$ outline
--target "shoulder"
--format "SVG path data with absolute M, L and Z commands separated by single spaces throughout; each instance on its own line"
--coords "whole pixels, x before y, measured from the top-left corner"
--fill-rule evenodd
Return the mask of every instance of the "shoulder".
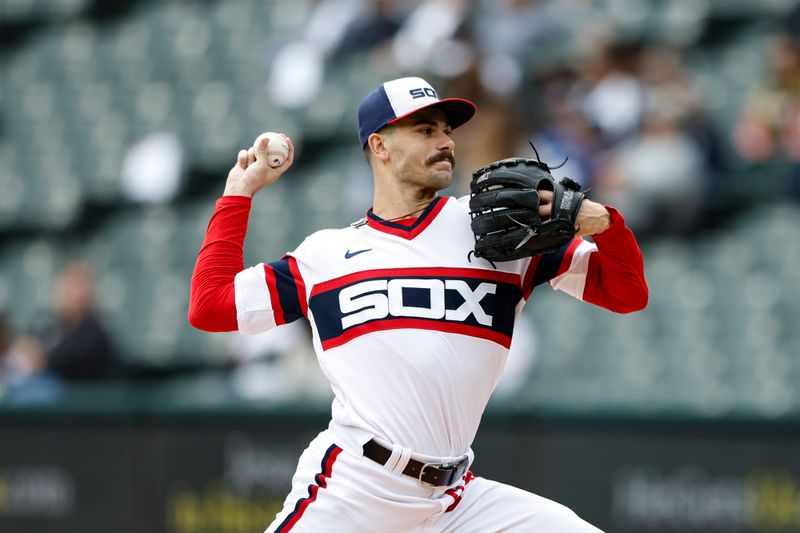
M 363 240 L 363 224 L 359 224 L 357 220 L 357 222 L 343 228 L 319 230 L 307 236 L 297 248 L 288 254 L 302 260 L 310 260 L 313 258 L 330 257 L 330 254 L 336 255 L 350 246 L 357 245 Z
M 469 206 L 469 195 L 459 197 L 449 196 L 443 197 L 443 210 L 448 218 L 455 217 L 469 216 L 470 209 Z
M 470 196 L 469 194 L 458 197 L 451 197 L 450 203 L 456 205 L 464 210 L 469 211 L 469 204 Z
M 348 239 L 354 230 L 353 226 L 349 226 L 345 228 L 333 229 L 327 229 L 319 230 L 307 236 L 292 254 L 307 252 L 322 249 L 326 249 L 333 245 Z

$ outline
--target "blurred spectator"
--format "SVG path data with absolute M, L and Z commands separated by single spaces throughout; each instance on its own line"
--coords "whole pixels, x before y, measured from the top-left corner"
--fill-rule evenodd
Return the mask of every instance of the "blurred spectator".
M 768 50 L 768 69 L 767 79 L 748 96 L 734 132 L 734 144 L 739 155 L 748 161 L 761 162 L 778 157 L 791 163 L 793 168 L 795 192 L 800 195 L 800 38 L 787 33 L 780 33 L 774 37 Z
M 595 178 L 602 167 L 602 163 L 607 155 L 601 133 L 582 113 L 568 107 L 556 107 L 548 111 L 553 122 L 547 128 L 534 136 L 533 142 L 542 160 L 552 167 L 556 167 L 566 159 L 563 165 L 558 168 L 558 176 L 567 176 L 581 184 L 584 189 L 593 187 Z
M 691 121 L 696 114 L 703 113 L 704 106 L 700 92 L 690 83 L 679 56 L 675 50 L 657 45 L 650 45 L 643 50 L 639 62 L 639 73 L 644 86 L 646 100 L 659 108 L 667 110 L 678 120 L 685 123 Z
M 0 312 L 0 378 L 5 375 L 5 371 L 7 362 L 7 357 L 11 344 L 11 327 L 4 312 Z
M 707 183 L 719 183 L 725 171 L 721 139 L 701 92 L 691 81 L 680 56 L 675 50 L 659 46 L 651 46 L 644 51 L 641 62 L 641 76 L 646 85 L 646 99 L 653 105 L 665 109 L 670 109 L 680 124 L 683 131 L 695 141 L 703 156 Z
M 786 22 L 785 27 L 786 31 L 789 35 L 793 35 L 795 38 L 800 39 L 800 2 L 798 2 L 789 12 L 786 18 Z
M 0 313 L 0 397 L 3 396 L 9 380 L 13 378 L 11 376 L 14 371 L 12 359 L 11 345 L 12 341 L 11 336 L 11 327 L 4 313 Z
M 392 42 L 393 60 L 405 71 L 430 72 L 445 79 L 461 75 L 472 65 L 474 54 L 470 45 L 458 37 L 458 33 L 467 21 L 469 4 L 464 0 L 423 0 L 408 16 Z
M 395 35 L 400 28 L 404 17 L 397 0 L 375 0 L 364 7 L 363 11 L 347 28 L 333 55 L 340 56 L 346 56 L 372 50 L 380 47 Z
M 698 192 L 709 191 L 722 184 L 726 171 L 720 135 L 709 113 L 701 92 L 691 81 L 685 69 L 681 57 L 676 50 L 658 45 L 652 45 L 645 48 L 642 54 L 640 64 L 640 74 L 645 93 L 645 104 L 648 109 L 658 109 L 660 113 L 670 116 L 683 135 L 694 144 L 701 159 L 701 170 L 695 178 L 698 182 Z M 714 207 L 707 205 L 696 205 L 701 211 L 708 207 Z M 715 195 L 707 195 L 707 199 L 716 199 Z
M 546 54 L 532 53 L 540 46 L 547 46 L 551 49 L 558 33 L 563 31 L 563 20 L 553 17 L 549 10 L 549 5 L 538 0 L 482 0 L 472 20 L 474 26 L 471 33 L 480 53 L 480 79 L 486 90 L 494 95 L 510 97 L 516 94 L 522 84 L 526 68 L 534 61 L 546 59 Z
M 529 104 L 532 122 L 537 128 L 537 132 L 530 132 L 533 142 L 542 160 L 552 166 L 557 166 L 566 158 L 564 165 L 558 169 L 558 176 L 568 176 L 586 188 L 594 187 L 594 180 L 602 165 L 607 152 L 607 144 L 599 127 L 585 114 L 571 97 L 570 93 L 576 82 L 576 75 L 570 68 L 561 68 L 545 74 L 536 83 L 541 89 L 539 97 Z
M 40 344 L 30 337 L 23 337 L 15 341 L 10 323 L 4 314 L 0 314 L 0 398 L 14 404 L 37 403 L 53 401 L 58 395 L 60 388 L 59 383 L 46 369 L 45 355 Z
M 580 78 L 574 95 L 579 101 L 579 107 L 585 114 L 600 130 L 606 140 L 612 143 L 623 141 L 636 133 L 642 118 L 645 106 L 644 89 L 642 82 L 637 75 L 638 57 L 638 47 L 634 44 L 616 42 L 613 37 L 605 37 L 605 42 L 595 43 L 579 67 Z
M 472 127 L 454 132 L 458 145 L 455 170 L 456 176 L 451 194 L 458 196 L 468 193 L 472 172 L 495 160 L 518 155 L 519 144 L 524 144 L 525 140 L 520 134 L 524 129 L 524 124 L 516 122 L 521 118 L 515 100 L 502 98 L 488 91 L 480 82 L 478 69 L 473 66 L 461 76 L 453 80 L 445 86 L 447 94 L 461 94 L 464 98 L 480 102 L 480 112 L 476 114 Z
M 519 155 L 517 151 L 521 140 L 514 133 L 516 129 L 508 128 L 509 121 L 513 120 L 512 104 L 496 99 L 484 99 L 481 104 L 480 113 L 476 115 L 474 127 L 468 129 L 462 132 L 458 130 L 458 149 L 456 155 L 457 165 L 455 169 L 458 180 L 454 182 L 455 189 L 452 193 L 458 196 L 469 193 L 469 185 L 474 171 L 496 160 Z
M 598 200 L 618 207 L 625 217 L 626 222 L 639 236 L 658 231 L 686 231 L 694 225 L 700 212 L 704 181 L 704 169 L 700 150 L 691 138 L 681 131 L 677 118 L 669 109 L 652 106 L 646 113 L 642 123 L 640 136 L 628 141 L 619 147 L 612 156 L 609 167 L 598 176 L 595 195 Z
M 478 22 L 484 27 L 492 28 L 492 32 L 480 31 L 475 31 L 475 39 L 479 44 L 482 50 L 488 57 L 499 56 L 507 56 L 512 58 L 516 61 L 524 61 L 526 57 L 535 46 L 535 42 L 550 34 L 560 22 L 552 18 L 546 11 L 546 5 L 539 0 L 481 0 Z
M 5 384 L 14 386 L 23 384 L 30 378 L 42 372 L 46 365 L 45 355 L 39 344 L 29 337 L 24 337 L 18 340 L 13 340 L 11 330 L 6 321 L 0 328 L 2 332 L 0 333 L 2 345 L 0 355 L 0 377 Z
M 45 368 L 54 375 L 66 381 L 90 381 L 111 377 L 115 370 L 115 358 L 111 339 L 97 316 L 94 299 L 95 282 L 93 274 L 88 265 L 82 262 L 74 262 L 66 265 L 57 278 L 55 286 L 54 315 L 50 322 L 34 337 L 24 339 L 29 358 L 33 358 L 36 352 L 41 351 Z
M 289 109 L 303 108 L 314 100 L 321 87 L 324 76 L 326 59 L 335 52 L 345 35 L 346 30 L 361 14 L 364 8 L 364 0 L 318 0 L 314 4 L 303 30 L 297 39 L 288 43 L 278 51 L 271 64 L 268 85 L 271 98 L 276 104 Z
M 537 107 L 528 106 L 538 115 L 533 121 L 538 127 L 533 140 L 541 156 L 551 166 L 558 165 L 564 156 L 570 157 L 559 173 L 571 177 L 587 188 L 592 188 L 595 198 L 620 208 L 630 226 L 643 236 L 652 231 L 686 231 L 695 225 L 704 208 L 703 199 L 710 175 L 720 176 L 722 172 L 719 139 L 704 108 L 700 92 L 688 79 L 678 54 L 673 50 L 656 45 L 620 44 L 606 36 L 598 53 L 590 54 L 579 66 L 576 74 L 567 66 L 541 76 L 541 98 Z

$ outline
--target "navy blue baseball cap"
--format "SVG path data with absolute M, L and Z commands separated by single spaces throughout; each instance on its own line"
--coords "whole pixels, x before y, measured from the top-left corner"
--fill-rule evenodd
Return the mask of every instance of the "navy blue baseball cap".
M 385 82 L 366 96 L 360 105 L 358 113 L 359 138 L 362 148 L 366 146 L 369 136 L 386 126 L 423 109 L 434 107 L 442 110 L 446 116 L 450 127 L 454 129 L 469 121 L 476 113 L 477 107 L 472 101 L 459 98 L 440 99 L 437 92 L 424 79 L 417 77 L 406 77 Z

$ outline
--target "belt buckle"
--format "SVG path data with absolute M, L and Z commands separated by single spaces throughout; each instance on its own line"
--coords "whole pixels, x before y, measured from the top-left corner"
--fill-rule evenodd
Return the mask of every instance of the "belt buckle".
M 418 477 L 418 481 L 424 486 L 430 488 L 436 488 L 440 485 L 437 485 L 427 482 L 422 479 L 425 472 L 426 468 L 432 468 L 443 469 L 444 465 L 433 463 L 424 463 L 420 469 Z
M 449 485 L 461 475 L 457 474 L 453 476 L 445 483 L 438 485 L 427 482 L 422 479 L 425 472 L 426 468 L 436 468 L 444 471 L 457 472 L 462 468 L 462 475 L 465 470 L 465 460 L 453 463 L 443 463 L 439 464 L 435 463 L 425 463 L 420 469 L 418 480 L 423 486 L 430 488 L 436 488 Z

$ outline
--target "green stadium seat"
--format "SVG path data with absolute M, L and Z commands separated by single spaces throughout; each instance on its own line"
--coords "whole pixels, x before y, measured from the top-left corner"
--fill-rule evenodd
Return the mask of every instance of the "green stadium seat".
M 98 273 L 100 304 L 127 364 L 169 367 L 222 364 L 228 338 L 195 331 L 186 322 L 189 280 L 213 205 L 235 153 L 264 130 L 285 131 L 294 139 L 299 154 L 292 172 L 253 203 L 245 252 L 246 265 L 277 259 L 317 228 L 342 227 L 361 216 L 373 197 L 369 172 L 355 143 L 355 115 L 361 95 L 373 89 L 384 72 L 375 72 L 366 54 L 327 63 L 320 97 L 304 110 L 284 110 L 271 103 L 267 88 L 270 61 L 281 44 L 300 36 L 314 2 L 307 0 L 212 2 L 141 2 L 119 19 L 98 21 L 74 17 L 89 4 L 84 0 L 14 0 L 0 8 L 2 20 L 27 20 L 34 16 L 60 22 L 35 28 L 15 48 L 0 48 L 0 97 L 3 125 L 0 152 L 0 232 L 8 236 L 0 253 L 0 305 L 14 310 L 17 325 L 32 324 L 49 305 L 51 278 L 63 258 L 86 255 Z M 748 211 L 725 226 L 689 239 L 659 238 L 646 243 L 645 264 L 652 295 L 648 309 L 632 315 L 616 316 L 543 287 L 537 289 L 523 319 L 534 321 L 538 335 L 538 357 L 519 406 L 583 413 L 617 412 L 776 416 L 800 411 L 800 333 L 795 323 L 800 310 L 800 243 L 796 236 L 800 211 L 795 203 Z M 714 0 L 708 3 L 616 2 L 604 12 L 593 3 L 589 16 L 617 22 L 624 36 L 660 36 L 672 43 L 688 37 L 706 17 L 751 17 L 757 22 L 711 47 L 685 49 L 690 75 L 704 94 L 715 123 L 729 133 L 745 96 L 762 73 L 766 13 L 778 17 L 788 2 L 755 3 L 742 0 Z M 217 187 L 157 208 L 129 205 L 121 198 L 118 180 L 121 162 L 132 144 L 151 132 L 173 130 L 186 148 L 186 159 L 196 169 L 221 173 Z M 772 162 L 755 166 L 735 164 L 728 186 L 732 196 L 748 189 L 752 174 L 760 175 L 763 186 L 781 187 L 787 182 L 786 164 Z M 526 80 L 575 54 L 575 42 L 559 38 L 527 65 Z M 82 214 L 98 204 L 108 209 L 79 228 Z M 726 157 L 737 162 L 728 142 L 724 144 Z M 564 336 L 562 324 L 570 324 L 571 335 Z

